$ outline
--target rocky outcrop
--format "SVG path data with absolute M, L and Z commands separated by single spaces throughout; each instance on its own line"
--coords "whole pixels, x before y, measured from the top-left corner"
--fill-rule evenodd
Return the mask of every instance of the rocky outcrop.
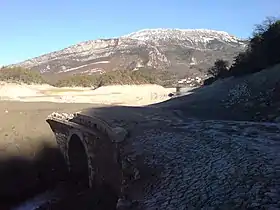
M 280 208 L 280 165 L 279 144 L 280 132 L 278 124 L 268 123 L 183 119 L 178 111 L 169 111 L 158 108 L 112 107 L 99 107 L 72 114 L 64 114 L 54 113 L 49 116 L 47 120 L 55 134 L 61 150 L 70 167 L 69 142 L 75 134 L 83 144 L 88 158 L 89 182 L 93 188 L 97 183 L 110 183 L 118 193 L 119 199 L 117 205 L 119 209 L 148 209 L 253 209 L 257 208 L 272 209 Z

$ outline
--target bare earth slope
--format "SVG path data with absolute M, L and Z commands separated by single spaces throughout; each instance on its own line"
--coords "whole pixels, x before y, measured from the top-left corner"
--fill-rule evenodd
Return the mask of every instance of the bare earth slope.
M 280 76 L 279 72 L 280 66 L 279 64 L 254 74 L 239 78 L 229 78 L 215 82 L 211 85 L 191 90 L 188 95 L 169 100 L 152 106 L 165 108 L 168 110 L 178 110 L 187 116 L 204 118 L 205 119 L 228 119 L 258 121 L 263 121 L 280 122 L 280 99 L 279 95 L 280 87 Z

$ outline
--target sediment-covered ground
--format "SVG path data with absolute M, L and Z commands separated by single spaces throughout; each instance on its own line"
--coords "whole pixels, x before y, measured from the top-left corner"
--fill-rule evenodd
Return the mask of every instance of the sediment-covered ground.
M 89 88 L 78 87 L 72 88 L 70 87 L 58 88 L 48 85 L 30 85 L 9 83 L 5 83 L 1 82 L 0 85 L 0 99 L 4 100 L 8 100 L 30 102 L 42 102 L 42 101 L 62 103 L 88 103 L 118 105 L 122 105 L 139 106 L 151 104 L 160 102 L 170 99 L 168 95 L 176 90 L 173 88 L 165 88 L 161 86 L 149 84 L 145 85 L 119 85 L 107 86 L 101 87 L 97 89 Z

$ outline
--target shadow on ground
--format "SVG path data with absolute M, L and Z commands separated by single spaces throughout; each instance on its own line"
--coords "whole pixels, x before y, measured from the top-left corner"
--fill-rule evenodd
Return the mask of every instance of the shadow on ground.
M 210 86 L 200 87 L 193 89 L 186 94 L 182 93 L 180 96 L 171 98 L 169 100 L 158 103 L 145 106 L 102 106 L 90 108 L 85 109 L 87 114 L 92 115 L 96 114 L 102 116 L 108 116 L 110 119 L 110 115 L 114 115 L 115 118 L 120 118 L 124 116 L 131 118 L 135 117 L 135 121 L 139 119 L 139 112 L 143 117 L 155 112 L 158 108 L 164 112 L 172 113 L 177 113 L 183 118 L 193 118 L 217 120 L 250 120 L 250 116 L 248 112 L 244 112 L 240 108 L 239 113 L 238 111 L 226 108 L 221 99 L 227 98 L 228 90 L 224 89 L 221 90 L 215 86 Z M 138 114 L 133 114 L 134 112 Z
M 36 154 L 34 158 L 22 157 L 3 157 L 0 161 L 0 209 L 7 209 L 10 207 L 22 202 L 27 199 L 39 193 L 41 193 L 56 186 L 59 182 L 64 181 L 67 176 L 68 171 L 63 157 L 58 148 L 44 144 L 42 147 L 41 151 Z
M 40 194 L 49 191 L 60 189 L 56 201 L 47 201 L 37 209 L 67 210 L 76 209 L 95 209 L 95 208 L 107 210 L 114 209 L 117 201 L 117 197 L 111 189 L 110 186 L 97 186 L 93 189 L 84 188 L 82 189 L 78 187 L 74 184 L 63 157 L 60 151 L 57 147 L 51 146 L 46 143 L 44 143 L 40 152 L 32 158 L 22 157 L 5 157 L 0 160 L 0 210 L 6 210 L 11 209 Z

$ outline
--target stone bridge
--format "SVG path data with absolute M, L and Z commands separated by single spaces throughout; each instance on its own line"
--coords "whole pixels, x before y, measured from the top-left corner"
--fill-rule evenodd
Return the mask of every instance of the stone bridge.
M 110 107 L 87 109 L 73 114 L 53 113 L 46 119 L 56 136 L 57 142 L 75 180 L 85 181 L 84 183 L 90 187 L 103 186 L 110 186 L 118 196 L 117 209 L 168 209 L 172 210 L 189 209 L 280 209 L 280 129 L 278 124 L 229 121 L 186 119 L 180 117 L 180 113 L 158 108 Z

